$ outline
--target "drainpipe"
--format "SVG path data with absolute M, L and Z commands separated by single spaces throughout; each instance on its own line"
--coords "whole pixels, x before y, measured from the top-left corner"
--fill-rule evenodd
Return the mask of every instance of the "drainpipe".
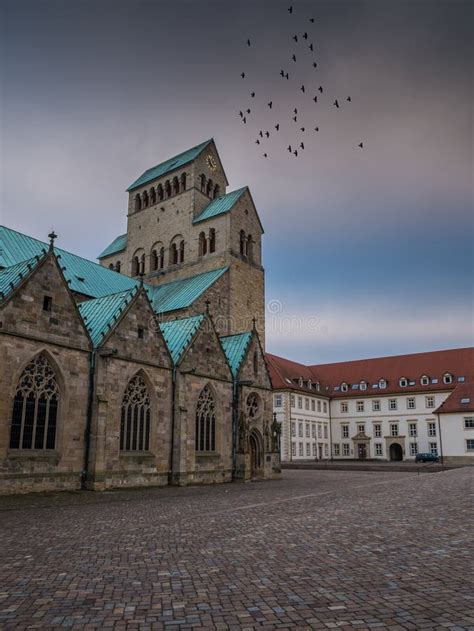
M 176 407 L 175 403 L 176 393 L 176 368 L 177 367 L 173 366 L 172 373 L 172 395 L 171 418 L 171 439 L 170 460 L 170 464 L 169 483 L 173 483 L 174 463 L 174 456 L 175 424 L 175 413 Z
M 331 463 L 333 461 L 332 440 L 332 424 L 331 405 L 331 401 L 329 398 L 328 402 L 329 418 L 329 432 L 330 446 L 329 444 L 330 452 L 330 459 Z
M 235 377 L 233 380 L 233 391 L 232 414 L 232 480 L 236 479 L 237 453 L 237 439 L 238 417 L 238 385 L 237 380 Z
M 444 467 L 444 460 L 442 442 L 442 436 L 440 420 L 440 416 L 439 412 L 437 413 L 438 425 L 439 436 L 440 448 L 440 457 L 441 463 Z
M 86 419 L 85 440 L 84 467 L 81 473 L 81 490 L 86 490 L 89 479 L 90 450 L 91 444 L 92 415 L 93 411 L 94 380 L 95 376 L 96 358 L 96 352 L 94 349 L 91 353 L 89 363 L 89 375 L 88 394 L 87 415 Z

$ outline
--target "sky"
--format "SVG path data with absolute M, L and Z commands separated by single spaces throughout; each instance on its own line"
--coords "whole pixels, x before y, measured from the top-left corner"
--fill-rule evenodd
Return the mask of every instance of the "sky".
M 278 1 L 4 0 L 1 4 L 0 93 L 1 119 L 0 208 L 2 224 L 44 240 L 54 226 L 60 247 L 92 259 L 126 227 L 127 186 L 145 169 L 213 136 L 232 190 L 248 184 L 265 229 L 263 248 L 266 273 L 267 350 L 301 362 L 318 363 L 473 345 L 474 254 L 472 77 L 473 73 L 473 4 L 468 0 L 380 0 Z M 270 130 L 270 138 L 257 146 L 258 130 Z M 238 111 L 251 110 L 244 125 Z M 280 76 L 280 70 L 290 73 L 288 81 Z

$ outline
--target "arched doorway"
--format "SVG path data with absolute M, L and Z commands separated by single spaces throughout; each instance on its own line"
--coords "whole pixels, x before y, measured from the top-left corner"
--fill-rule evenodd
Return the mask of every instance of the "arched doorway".
M 254 478 L 259 477 L 263 472 L 263 442 L 260 434 L 254 429 L 250 434 L 249 438 L 250 454 L 250 459 L 251 477 Z
M 390 456 L 390 461 L 402 461 L 403 459 L 403 451 L 401 445 L 397 443 L 392 443 L 390 446 L 389 452 Z

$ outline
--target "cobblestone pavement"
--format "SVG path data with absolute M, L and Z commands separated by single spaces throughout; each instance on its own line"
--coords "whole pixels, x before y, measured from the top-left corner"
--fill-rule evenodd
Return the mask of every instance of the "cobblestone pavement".
M 466 468 L 429 475 L 404 473 L 286 470 L 281 481 L 200 487 L 85 493 L 70 493 L 0 498 L 0 629 L 86 629 L 332 629 L 474 629 L 473 550 L 473 469 Z

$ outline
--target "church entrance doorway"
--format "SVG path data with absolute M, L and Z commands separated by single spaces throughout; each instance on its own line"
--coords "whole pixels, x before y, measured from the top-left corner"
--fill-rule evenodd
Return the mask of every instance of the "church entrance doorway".
M 403 459 L 403 451 L 401 445 L 397 443 L 392 443 L 390 446 L 389 451 L 390 457 L 390 461 L 402 461 Z
M 250 451 L 250 457 L 251 477 L 253 478 L 260 477 L 263 472 L 263 441 L 258 431 L 254 430 L 250 433 L 249 439 Z
M 367 447 L 365 443 L 359 443 L 358 446 L 358 458 L 362 460 L 365 460 L 367 457 Z

